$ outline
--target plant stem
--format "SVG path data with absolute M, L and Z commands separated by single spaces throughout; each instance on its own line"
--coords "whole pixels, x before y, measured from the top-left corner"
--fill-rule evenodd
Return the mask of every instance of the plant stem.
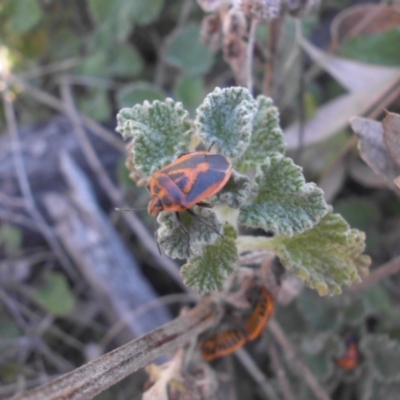
M 197 306 L 183 315 L 157 329 L 114 350 L 109 353 L 49 382 L 35 389 L 18 394 L 11 400 L 60 400 L 88 400 L 115 384 L 139 369 L 144 367 L 161 355 L 175 351 L 200 333 L 217 323 L 220 317 L 219 313 L 211 299 L 206 299 Z
M 256 29 L 258 22 L 258 20 L 254 18 L 251 22 L 249 33 L 248 43 L 247 50 L 247 87 L 251 94 L 252 92 L 253 94 L 253 73 L 252 75 L 253 65 L 254 48 L 255 38 Z

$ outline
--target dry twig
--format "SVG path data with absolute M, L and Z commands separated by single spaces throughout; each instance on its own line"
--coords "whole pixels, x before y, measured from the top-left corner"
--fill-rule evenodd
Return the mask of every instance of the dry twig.
M 12 400 L 89 400 L 134 372 L 145 366 L 158 357 L 167 353 L 174 352 L 184 344 L 200 333 L 216 324 L 220 317 L 219 312 L 215 305 L 210 299 L 206 299 L 197 306 L 183 315 L 161 327 L 93 361 L 38 388 L 15 395 Z

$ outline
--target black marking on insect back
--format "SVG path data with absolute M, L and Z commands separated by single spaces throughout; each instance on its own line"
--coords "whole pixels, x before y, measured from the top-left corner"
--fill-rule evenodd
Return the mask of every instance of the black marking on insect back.
M 171 203 L 182 204 L 184 200 L 184 196 L 185 196 L 182 192 L 170 178 L 166 175 L 161 175 L 158 180 L 160 184 L 160 186 L 166 188 L 171 201 Z
M 168 207 L 172 205 L 172 201 L 171 201 L 170 197 L 166 196 L 163 196 L 161 200 L 163 204 L 163 205 Z
M 227 158 L 219 154 L 206 154 L 205 157 L 205 162 L 209 164 L 211 170 L 220 171 L 224 171 L 224 172 L 228 171 L 231 167 L 231 165 Z
M 161 190 L 160 186 L 156 185 L 153 185 L 152 189 L 154 193 L 155 194 L 159 194 Z
M 177 186 L 182 192 L 186 192 L 187 185 L 188 185 L 190 181 L 188 177 L 183 174 L 181 178 L 176 180 L 174 178 L 174 181 Z
M 198 174 L 197 178 L 192 187 L 189 193 L 187 193 L 186 200 L 189 204 L 196 200 L 197 198 L 201 197 L 204 192 L 209 188 L 215 185 L 217 185 L 225 179 L 226 173 L 218 171 L 206 171 Z M 213 193 L 210 197 L 214 194 Z

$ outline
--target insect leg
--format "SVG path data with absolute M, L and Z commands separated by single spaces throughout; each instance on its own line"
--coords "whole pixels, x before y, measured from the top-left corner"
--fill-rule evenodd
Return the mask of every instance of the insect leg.
M 179 212 L 175 212 L 176 217 L 180 226 L 182 230 L 185 234 L 187 238 L 187 243 L 189 249 L 190 243 L 190 236 L 189 232 L 183 223 L 181 216 Z
M 216 233 L 221 237 L 223 237 L 223 236 L 216 228 L 209 224 L 190 209 L 185 210 L 196 220 L 204 225 L 208 227 Z
M 196 204 L 196 205 L 201 207 L 208 208 L 213 208 L 213 204 L 205 202 L 202 202 L 202 201 Z

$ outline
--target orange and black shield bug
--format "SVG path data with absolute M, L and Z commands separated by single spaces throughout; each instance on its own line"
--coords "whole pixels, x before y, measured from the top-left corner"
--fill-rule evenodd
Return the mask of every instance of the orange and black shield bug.
M 254 340 L 260 335 L 264 328 L 266 324 L 272 315 L 274 310 L 274 301 L 271 295 L 265 287 L 262 287 L 260 292 L 257 298 L 255 308 L 247 319 L 245 328 L 246 330 L 247 340 L 250 341 Z
M 358 340 L 357 336 L 353 335 L 349 335 L 345 341 L 346 351 L 344 355 L 336 360 L 337 365 L 341 368 L 349 371 L 355 369 L 359 364 L 361 360 L 361 355 L 359 351 L 358 344 Z
M 170 164 L 162 169 L 154 173 L 149 182 L 148 189 L 152 196 L 148 206 L 148 211 L 150 215 L 155 216 L 162 211 L 179 212 L 186 211 L 195 205 L 211 207 L 203 201 L 218 193 L 225 185 L 229 179 L 232 173 L 231 164 L 227 158 L 221 155 L 203 151 L 196 151 L 189 153 L 183 154 Z
M 211 361 L 217 358 L 231 354 L 240 348 L 243 347 L 246 342 L 246 332 L 242 329 L 229 329 L 221 332 L 217 332 L 203 340 L 199 340 L 199 346 L 202 352 L 202 357 L 207 361 Z

